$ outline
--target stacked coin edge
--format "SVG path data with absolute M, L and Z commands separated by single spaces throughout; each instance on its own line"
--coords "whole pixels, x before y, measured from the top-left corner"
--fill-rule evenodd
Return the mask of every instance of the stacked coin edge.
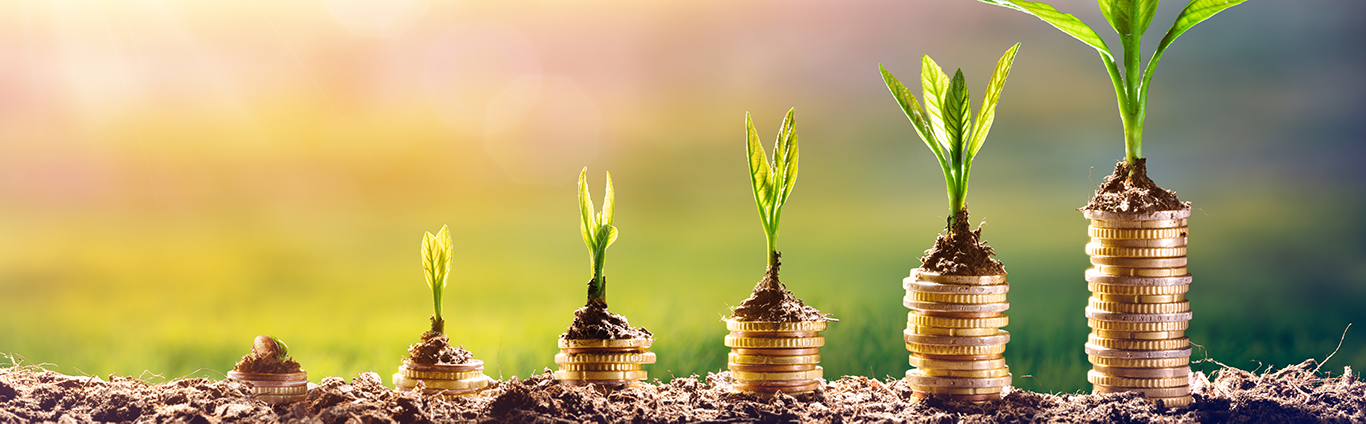
M 560 351 L 554 358 L 559 370 L 554 372 L 554 378 L 562 384 L 579 386 L 592 384 L 604 388 L 619 388 L 637 385 L 648 376 L 648 372 L 642 369 L 642 365 L 656 363 L 656 354 L 649 351 L 654 339 L 646 337 L 625 339 L 559 339 L 558 344 Z
M 818 365 L 821 358 L 819 349 L 824 345 L 824 337 L 818 334 L 829 326 L 826 321 L 773 322 L 769 321 L 740 321 L 732 318 L 725 320 L 729 333 L 724 340 L 726 346 L 731 348 L 727 364 L 733 381 L 732 390 L 736 392 L 768 395 L 780 392 L 791 394 L 810 393 L 824 385 L 823 368 Z
M 1009 288 L 1005 275 L 977 276 L 947 276 L 919 268 L 911 271 L 911 275 L 903 280 L 906 296 L 902 303 L 909 309 L 907 327 L 903 334 L 906 349 L 911 352 L 908 362 L 916 368 L 907 371 L 905 378 L 918 398 L 931 396 L 971 402 L 984 402 L 999 399 L 1005 387 L 1011 386 L 1012 378 L 1003 356 L 1010 334 L 999 328 L 1008 324 L 1008 316 L 1003 313 L 1010 308 L 1006 298 Z
M 451 365 L 445 364 L 427 365 L 415 363 L 405 357 L 398 373 L 393 374 L 393 381 L 398 390 L 412 390 L 421 382 L 425 388 L 423 395 L 437 394 L 448 399 L 476 394 L 488 388 L 491 378 L 483 374 L 484 366 L 481 360 L 473 359 L 465 363 Z
M 226 374 L 229 379 L 238 381 L 248 386 L 248 391 L 253 399 L 257 399 L 272 405 L 286 404 L 305 400 L 307 396 L 307 372 L 302 371 L 295 373 L 244 373 L 236 371 L 231 371 Z

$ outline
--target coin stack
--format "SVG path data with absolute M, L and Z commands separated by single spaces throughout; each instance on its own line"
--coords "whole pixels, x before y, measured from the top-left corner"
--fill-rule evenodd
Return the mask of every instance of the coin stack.
M 1096 393 L 1136 392 L 1167 407 L 1184 407 L 1191 403 L 1189 358 L 1191 351 L 1189 340 L 1184 333 L 1192 316 L 1189 303 L 1185 297 L 1192 279 L 1187 270 L 1186 252 L 1189 209 L 1138 214 L 1095 211 L 1083 211 L 1092 224 L 1087 228 L 1091 238 L 1086 250 L 1094 267 L 1085 273 L 1091 295 L 1086 313 L 1091 331 L 1085 348 L 1093 368 L 1087 375 Z
M 564 385 L 582 386 L 592 384 L 605 389 L 617 389 L 635 385 L 648 377 L 648 373 L 640 368 L 644 364 L 653 364 L 656 360 L 656 354 L 648 350 L 654 340 L 649 337 L 625 339 L 559 339 L 560 352 L 555 357 L 555 361 L 559 368 L 554 374 L 554 378 Z
M 983 402 L 999 399 L 1004 388 L 1011 385 L 1012 377 L 1002 355 L 1009 340 L 1009 333 L 999 328 L 1008 324 L 1008 316 L 1003 313 L 1010 307 L 1006 299 L 1009 288 L 1005 275 L 971 276 L 950 276 L 916 268 L 902 283 L 907 293 L 902 303 L 909 309 L 907 327 L 903 334 L 906 348 L 910 352 L 909 361 L 916 368 L 906 371 L 906 380 L 911 386 L 916 397 L 921 398 L 932 396 L 962 401 Z
M 484 368 L 482 360 L 472 359 L 462 364 L 449 365 L 445 364 L 426 365 L 414 363 L 410 359 L 405 358 L 399 372 L 393 375 L 394 384 L 401 390 L 410 390 L 416 387 L 420 381 L 425 387 L 423 395 L 438 394 L 448 399 L 475 394 L 487 388 L 491 379 L 482 373 Z
M 728 356 L 728 367 L 734 382 L 732 386 L 734 391 L 747 393 L 772 394 L 779 392 L 791 394 L 812 392 L 822 385 L 823 369 L 820 365 L 820 347 L 824 345 L 824 337 L 818 334 L 827 328 L 827 321 L 772 322 L 768 321 L 744 321 L 726 319 L 727 328 L 730 332 L 725 338 L 725 345 L 733 349 Z
M 307 374 L 303 371 L 295 373 L 246 373 L 235 371 L 229 371 L 226 376 L 230 379 L 240 381 L 249 387 L 249 392 L 252 398 L 274 405 L 286 404 L 305 400 L 307 393 Z

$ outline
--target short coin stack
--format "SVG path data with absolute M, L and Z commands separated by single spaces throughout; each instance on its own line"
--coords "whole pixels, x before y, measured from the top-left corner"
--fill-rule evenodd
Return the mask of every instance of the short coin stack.
M 409 359 L 405 358 L 399 372 L 393 375 L 394 384 L 401 390 L 410 390 L 416 388 L 420 381 L 425 387 L 423 394 L 438 394 L 448 399 L 475 394 L 487 388 L 491 379 L 483 374 L 484 365 L 481 360 L 473 359 L 461 364 L 450 365 L 446 364 L 427 365 L 415 363 Z
M 1189 376 L 1190 342 L 1184 333 L 1193 314 L 1185 297 L 1192 279 L 1186 268 L 1187 222 L 1190 209 L 1139 214 L 1096 211 L 1083 211 L 1092 224 L 1087 228 L 1092 241 L 1085 247 L 1094 267 L 1085 273 L 1091 295 L 1086 313 L 1091 331 L 1085 348 L 1093 368 L 1087 375 L 1096 393 L 1137 392 L 1167 407 L 1184 407 L 1191 403 Z
M 730 332 L 725 338 L 725 345 L 733 349 L 728 356 L 728 368 L 734 381 L 733 390 L 739 392 L 765 394 L 781 392 L 790 394 L 812 392 L 823 384 L 823 368 L 819 366 L 820 358 L 820 349 L 824 344 L 824 337 L 817 333 L 827 328 L 827 321 L 772 322 L 768 321 L 744 321 L 726 319 L 727 328 Z
M 307 393 L 307 372 L 287 373 L 246 373 L 235 371 L 229 371 L 226 376 L 230 379 L 239 381 L 248 386 L 252 398 L 274 405 L 286 404 L 305 400 Z
M 616 389 L 635 385 L 648 377 L 648 372 L 641 369 L 641 365 L 656 363 L 656 354 L 648 350 L 654 340 L 648 337 L 625 339 L 559 339 L 558 345 L 561 351 L 554 357 L 559 369 L 554 372 L 554 378 L 562 384 L 578 386 L 593 384 L 602 388 Z
M 907 294 L 902 303 L 911 310 L 904 336 L 906 349 L 911 352 L 909 359 L 915 369 L 907 370 L 905 378 L 918 398 L 932 396 L 964 401 L 983 402 L 999 399 L 1004 388 L 1011 385 L 1012 378 L 1003 356 L 1010 334 L 999 328 L 1008 324 L 1008 316 L 1003 313 L 1010 307 L 1006 299 L 1009 288 L 1005 275 L 973 276 L 948 276 L 921 269 L 916 269 L 902 282 Z

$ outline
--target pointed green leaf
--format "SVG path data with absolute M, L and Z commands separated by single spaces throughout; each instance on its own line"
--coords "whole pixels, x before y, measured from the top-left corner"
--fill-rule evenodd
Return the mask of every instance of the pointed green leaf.
M 944 125 L 947 137 L 951 147 L 950 154 L 956 168 L 961 169 L 966 160 L 966 151 L 970 128 L 970 104 L 969 95 L 964 76 L 959 68 L 950 82 L 944 102 Z
M 1098 0 L 1100 10 L 1115 31 L 1123 37 L 1141 37 L 1146 30 L 1154 15 L 1157 5 L 1157 0 Z
M 774 168 L 775 179 L 773 187 L 777 191 L 773 205 L 778 209 L 785 202 L 796 180 L 797 138 L 795 119 L 795 108 L 791 108 L 785 117 L 780 129 L 775 147 Z
M 769 199 L 771 198 L 770 171 L 766 153 L 761 145 L 750 115 L 747 111 L 746 115 L 747 149 L 752 185 L 758 207 L 762 216 L 770 205 Z
M 587 167 L 584 167 L 579 177 L 578 184 L 578 191 L 582 222 L 582 231 L 586 245 L 591 249 L 595 248 L 596 230 L 597 228 L 594 210 L 586 180 L 586 175 Z
M 1013 64 L 1013 60 L 1021 44 L 1017 43 L 1008 49 L 998 61 L 990 81 L 987 86 L 985 96 L 981 104 L 973 126 L 971 140 L 968 147 L 967 158 L 971 160 L 984 143 L 994 120 L 995 109 L 1004 86 Z
M 608 247 L 616 241 L 618 236 L 618 229 L 613 225 L 608 225 L 603 228 L 607 228 L 608 236 L 604 248 Z
M 940 143 L 934 139 L 935 135 L 928 127 L 926 114 L 912 93 L 892 74 L 879 63 L 879 68 L 883 76 L 884 81 L 908 118 L 912 123 L 919 137 L 932 151 L 942 166 L 947 167 L 946 157 Z
M 1065 33 L 1091 46 L 1110 61 L 1114 60 L 1103 39 L 1091 28 L 1071 14 L 1063 13 L 1057 10 L 1053 6 L 1043 3 L 1018 0 L 977 0 L 981 2 L 1000 6 L 1023 12 L 1039 18 Z
M 922 60 L 921 80 L 922 88 L 922 93 L 930 133 L 934 135 L 933 139 L 938 143 L 946 158 L 951 158 L 952 143 L 945 128 L 945 120 L 943 106 L 949 88 L 950 80 L 939 65 L 932 60 L 928 55 L 923 55 Z
M 1139 104 L 1146 104 L 1146 95 L 1148 86 L 1157 65 L 1166 49 L 1182 34 L 1197 24 L 1206 20 L 1224 10 L 1242 3 L 1247 0 L 1191 0 L 1165 35 L 1148 63 L 1146 71 L 1143 76 L 1140 91 Z
M 611 178 L 610 172 L 606 172 L 606 184 L 604 201 L 601 220 L 597 223 L 600 225 L 606 225 L 610 226 L 613 225 L 615 196 Z

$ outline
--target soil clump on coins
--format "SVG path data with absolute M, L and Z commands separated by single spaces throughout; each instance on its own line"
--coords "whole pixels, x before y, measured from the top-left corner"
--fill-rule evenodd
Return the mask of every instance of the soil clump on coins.
M 981 240 L 981 228 L 970 231 L 968 221 L 969 211 L 965 208 L 955 216 L 950 233 L 939 235 L 933 247 L 925 252 L 925 256 L 921 258 L 922 268 L 944 275 L 969 276 L 999 275 L 1005 273 L 1004 264 L 991 257 L 995 255 L 993 249 Z
M 731 317 L 742 321 L 797 322 L 804 321 L 836 321 L 815 308 L 807 305 L 791 293 L 779 279 L 779 270 L 781 263 L 781 253 L 777 253 L 761 280 L 754 289 L 750 297 L 741 302 L 732 312 Z
M 438 332 L 429 331 L 422 334 L 422 341 L 411 345 L 408 349 L 409 357 L 413 362 L 424 365 L 456 365 L 466 363 L 473 359 L 472 353 L 462 347 L 450 346 L 448 336 Z
M 550 372 L 499 382 L 482 394 L 449 400 L 398 391 L 384 385 L 378 373 L 364 372 L 353 378 L 325 377 L 317 384 L 311 384 L 305 401 L 272 407 L 249 398 L 246 383 L 202 378 L 179 379 L 156 384 L 128 377 L 67 376 L 32 365 L 0 367 L 0 422 L 290 422 L 592 422 L 615 423 L 652 422 L 894 422 L 921 423 L 962 422 L 999 423 L 1034 422 L 1177 422 L 1360 422 L 1366 419 L 1366 382 L 1336 373 L 1325 377 L 1314 361 L 1257 374 L 1227 367 L 1217 372 L 1211 382 L 1200 375 L 1192 408 L 1181 410 L 1162 409 L 1132 393 L 1055 395 L 1012 389 L 998 402 L 976 405 L 932 399 L 923 402 L 912 399 L 910 387 L 900 379 L 881 380 L 850 376 L 831 381 L 809 395 L 763 398 L 732 393 L 729 373 L 676 378 L 666 383 L 641 385 L 604 394 L 590 387 L 572 387 L 556 384 Z
M 242 357 L 234 366 L 233 370 L 244 373 L 259 373 L 284 374 L 301 372 L 301 365 L 295 361 L 290 356 L 282 355 L 274 340 L 267 336 L 258 336 L 254 342 L 252 352 Z
M 1131 213 L 1146 213 L 1162 211 L 1190 209 L 1190 203 L 1179 201 L 1175 192 L 1159 187 L 1146 174 L 1146 158 L 1138 159 L 1132 167 L 1125 161 L 1119 161 L 1113 174 L 1106 177 L 1106 181 L 1102 184 L 1088 203 L 1079 210 Z
M 610 312 L 605 302 L 597 299 L 592 299 L 585 306 L 576 310 L 574 320 L 561 337 L 565 339 L 623 339 L 646 338 L 652 337 L 651 333 L 643 327 L 631 327 L 628 321 L 624 316 L 616 314 Z

